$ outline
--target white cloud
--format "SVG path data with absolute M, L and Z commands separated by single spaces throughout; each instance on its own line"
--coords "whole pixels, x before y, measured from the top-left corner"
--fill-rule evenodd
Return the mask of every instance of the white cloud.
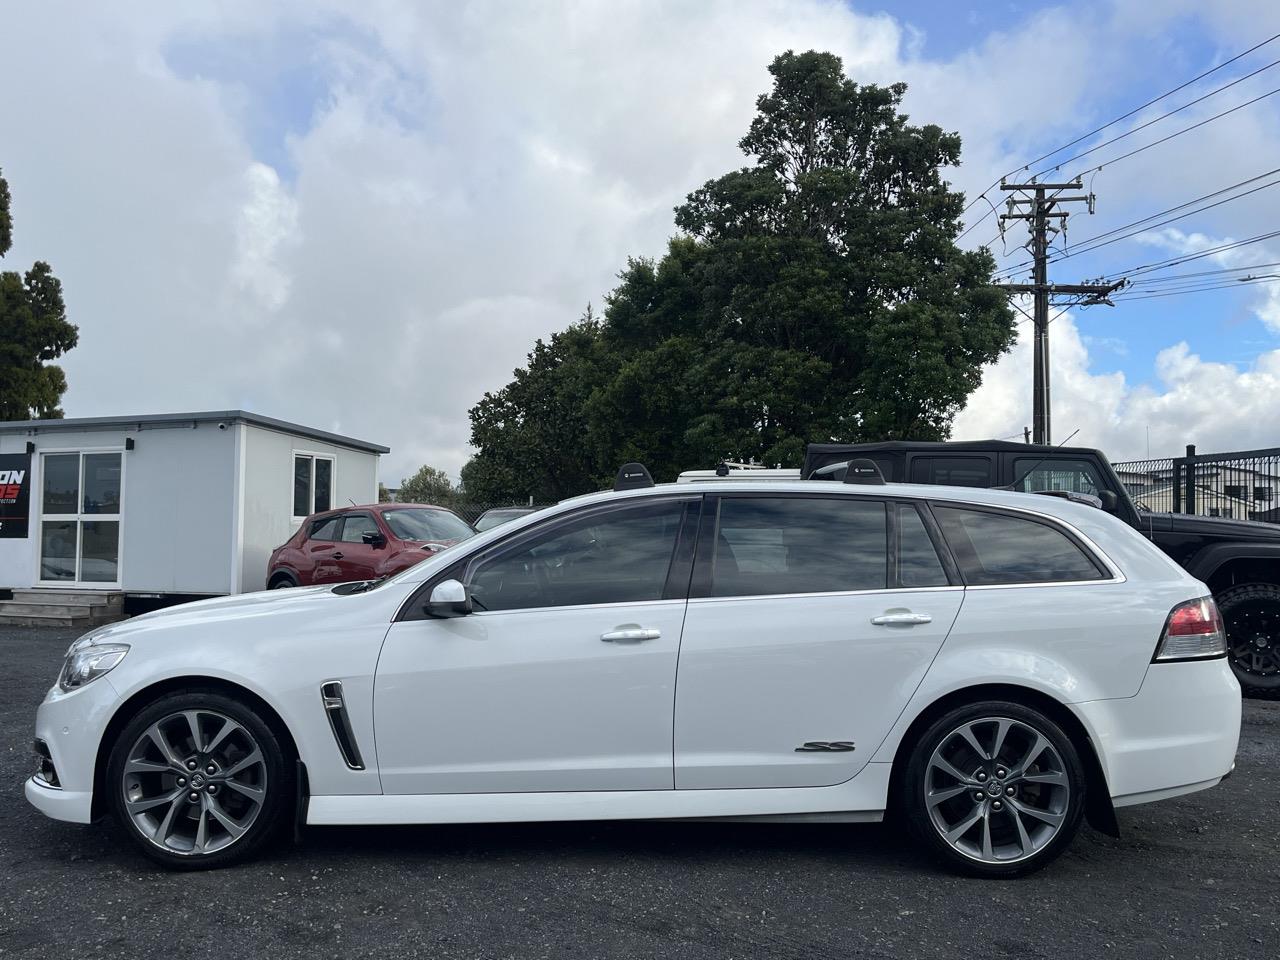
M 1095 371 L 1084 343 L 1070 313 L 1051 323 L 1052 397 L 1052 441 L 1060 443 L 1077 430 L 1070 444 L 1102 448 L 1113 461 L 1146 457 L 1148 446 L 1152 456 L 1178 456 L 1187 443 L 1196 443 L 1204 453 L 1275 446 L 1275 399 L 1280 393 L 1280 349 L 1262 352 L 1248 369 L 1201 359 L 1184 341 L 1172 344 L 1156 354 L 1156 385 L 1130 385 L 1122 373 Z M 1020 336 L 1012 351 L 984 371 L 983 383 L 954 422 L 953 436 L 956 440 L 1016 436 L 1030 421 L 1032 353 L 1030 323 L 1019 326 Z
M 4 266 L 47 258 L 62 279 L 82 344 L 65 359 L 71 387 L 64 404 L 70 416 L 241 406 L 391 444 L 382 479 L 394 483 L 426 460 L 455 474 L 467 456 L 467 408 L 506 381 L 537 338 L 566 325 L 611 288 L 628 255 L 659 254 L 673 229 L 671 210 L 690 189 L 743 161 L 736 147 L 768 82 L 767 62 L 784 48 L 833 50 L 859 82 L 908 81 L 911 119 L 962 131 L 966 156 L 955 182 L 978 190 L 1042 138 L 1069 138 L 1095 118 L 1089 105 L 1178 51 L 1145 38 L 1192 9 L 1188 0 L 1159 11 L 1127 4 L 1103 9 L 1093 32 L 1079 30 L 1075 12 L 1052 8 L 946 62 L 924 60 L 920 36 L 885 14 L 867 15 L 829 0 L 545 4 L 293 2 L 209 5 L 126 3 L 82 8 L 70 19 L 48 4 L 25 4 L 8 17 L 0 75 L 0 161 L 14 191 L 17 244 Z M 1208 166 L 1229 182 L 1256 173 L 1257 157 L 1276 155 L 1280 140 L 1264 118 L 1227 127 L 1208 155 L 1171 152 L 1163 184 L 1120 166 L 1105 184 L 1117 218 L 1128 196 L 1143 214 L 1196 194 Z M 1140 394 L 1116 375 L 1095 375 L 1066 318 L 1053 325 L 1061 426 L 1075 418 L 1109 441 L 1124 435 Z M 290 70 L 312 74 L 280 103 L 253 85 L 277 77 L 269 55 L 230 79 L 183 63 L 183 49 L 242 50 L 289 50 Z M 1014 433 L 1022 426 L 1020 367 L 1011 358 L 997 368 L 963 419 L 981 432 Z M 1237 50 L 1257 32 L 1254 0 L 1213 5 L 1212 33 Z M 270 101 L 280 120 L 279 144 L 264 152 L 255 122 Z M 1043 70 L 1043 36 L 1055 36 L 1054 70 Z M 1214 235 L 1245 235 L 1225 221 L 1211 225 Z

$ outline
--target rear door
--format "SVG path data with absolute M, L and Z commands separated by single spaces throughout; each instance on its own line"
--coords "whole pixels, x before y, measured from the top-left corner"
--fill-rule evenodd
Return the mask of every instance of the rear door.
M 335 554 L 339 553 L 339 541 L 343 516 L 338 514 L 313 521 L 307 537 L 302 546 L 304 563 L 309 569 L 300 571 L 307 583 L 314 584 L 343 582 L 342 572 L 339 561 Z
M 682 789 L 826 786 L 848 781 L 869 761 L 923 677 L 960 609 L 964 590 L 941 559 L 929 521 L 913 502 L 837 494 L 751 494 L 710 495 L 704 508 L 694 575 L 679 657 L 675 739 L 676 787 Z

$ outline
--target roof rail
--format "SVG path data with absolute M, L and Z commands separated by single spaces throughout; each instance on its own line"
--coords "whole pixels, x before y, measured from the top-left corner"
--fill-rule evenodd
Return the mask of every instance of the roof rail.
M 885 480 L 877 464 L 870 459 L 861 458 L 849 460 L 843 482 L 848 484 L 885 485 Z
M 1040 490 L 1031 492 L 1038 495 L 1051 496 L 1086 505 L 1099 509 L 1103 509 L 1102 499 L 1094 495 L 1082 492 L 1061 490 Z
M 613 488 L 614 491 L 619 491 L 646 488 L 655 486 L 654 480 L 645 466 L 637 462 L 630 462 L 623 465 L 618 472 Z

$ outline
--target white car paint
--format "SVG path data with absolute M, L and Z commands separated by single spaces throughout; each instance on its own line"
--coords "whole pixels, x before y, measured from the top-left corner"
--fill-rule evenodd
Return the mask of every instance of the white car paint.
M 62 789 L 33 778 L 25 784 L 28 799 L 51 818 L 89 822 L 103 733 L 122 707 L 145 701 L 158 683 L 210 677 L 242 688 L 274 709 L 289 731 L 311 782 L 307 822 L 329 824 L 808 815 L 877 820 L 885 809 L 893 761 L 913 720 L 940 698 L 981 684 L 1003 684 L 1043 693 L 1071 711 L 1089 734 L 1116 803 L 1135 803 L 1212 786 L 1231 770 L 1238 738 L 1241 696 L 1225 659 L 1151 664 L 1154 647 L 1171 607 L 1209 592 L 1125 524 L 1098 510 L 1053 498 L 964 488 L 732 480 L 716 484 L 713 493 L 832 493 L 991 505 L 1045 517 L 1073 531 L 1110 568 L 1111 578 L 1085 583 L 858 592 L 552 608 L 445 619 L 395 620 L 420 585 L 495 542 L 589 505 L 701 491 L 683 485 L 580 497 L 479 535 L 362 594 L 338 595 L 326 587 L 276 591 L 184 605 L 93 631 L 97 641 L 129 644 L 130 652 L 111 673 L 71 692 L 52 688 L 37 712 L 36 735 L 47 742 Z M 320 685 L 341 679 L 366 770 L 344 764 L 321 705 Z M 902 608 L 929 614 L 931 622 L 905 628 L 870 626 L 870 617 Z M 601 634 L 626 625 L 657 629 L 660 637 L 637 644 L 601 642 Z M 810 740 L 852 740 L 853 752 L 804 755 L 794 747 Z

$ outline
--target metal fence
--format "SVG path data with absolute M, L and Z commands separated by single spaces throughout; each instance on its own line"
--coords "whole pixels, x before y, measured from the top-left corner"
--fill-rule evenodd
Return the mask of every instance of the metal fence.
M 1195 445 L 1188 445 L 1184 457 L 1116 462 L 1113 466 L 1135 502 L 1153 511 L 1248 519 L 1280 523 L 1280 448 L 1197 455 Z

